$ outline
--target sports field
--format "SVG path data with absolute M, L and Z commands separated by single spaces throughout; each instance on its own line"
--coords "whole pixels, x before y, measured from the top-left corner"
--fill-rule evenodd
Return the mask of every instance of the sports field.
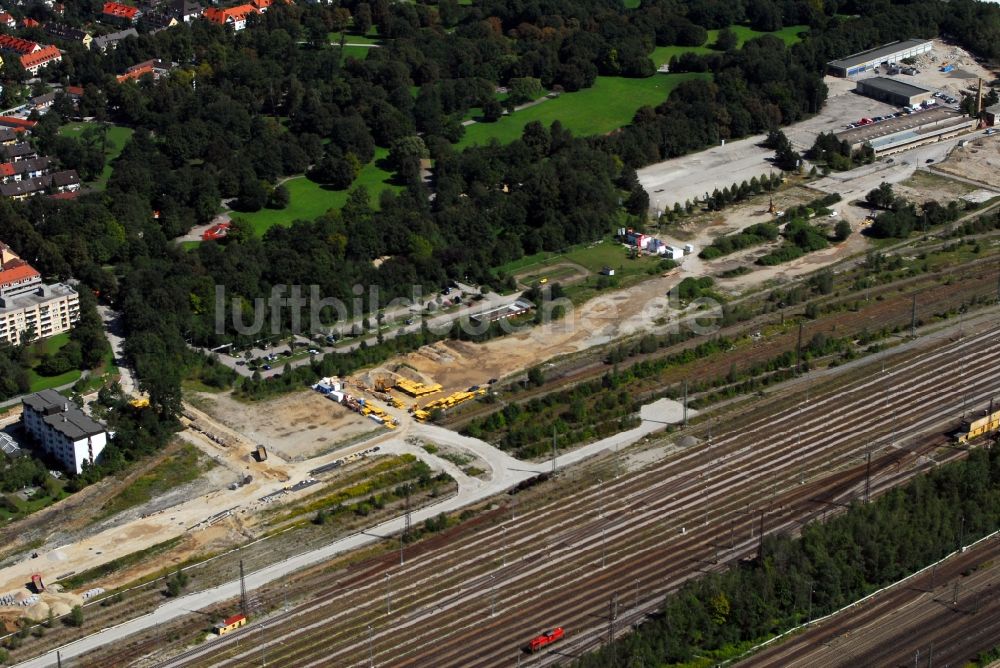
M 608 133 L 630 123 L 636 111 L 642 106 L 659 104 L 666 100 L 670 92 L 681 82 L 698 78 L 708 78 L 707 74 L 685 73 L 681 74 L 659 74 L 646 78 L 599 77 L 591 88 L 562 95 L 502 118 L 494 123 L 477 123 L 466 127 L 466 133 L 457 146 L 484 145 L 494 138 L 503 143 L 508 143 L 520 137 L 525 125 L 533 121 L 539 121 L 547 127 L 556 119 L 576 135 L 583 136 Z
M 249 221 L 257 234 L 261 235 L 274 225 L 289 225 L 295 220 L 314 220 L 330 209 L 338 209 L 346 203 L 350 188 L 345 190 L 329 190 L 303 176 L 298 176 L 283 183 L 289 191 L 290 203 L 285 209 L 264 209 L 250 213 L 233 213 L 234 217 Z M 385 159 L 388 154 L 387 149 L 377 148 L 374 161 L 363 167 L 351 188 L 361 186 L 367 189 L 370 195 L 372 207 L 377 208 L 379 195 L 385 189 L 399 190 L 400 186 L 389 183 L 393 175 L 376 164 Z

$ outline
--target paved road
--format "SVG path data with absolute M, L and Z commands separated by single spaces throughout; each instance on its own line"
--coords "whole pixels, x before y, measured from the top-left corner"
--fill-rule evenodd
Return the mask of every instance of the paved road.
M 121 314 L 106 306 L 98 305 L 98 312 L 104 324 L 105 332 L 113 352 L 115 363 L 119 370 L 120 374 L 119 384 L 125 396 L 132 396 L 136 390 L 136 384 L 131 369 L 127 366 L 124 351 L 123 325 L 121 321 Z
M 447 463 L 405 443 L 404 435 L 414 436 L 426 441 L 468 450 L 485 460 L 492 470 L 492 476 L 487 481 L 457 475 L 461 489 L 455 496 L 411 513 L 411 521 L 415 524 L 444 512 L 451 512 L 504 491 L 519 482 L 551 468 L 551 462 L 527 462 L 519 460 L 485 443 L 433 425 L 413 423 L 411 427 L 381 447 L 389 451 L 407 451 L 432 461 L 436 468 L 451 469 Z M 18 668 L 46 668 L 57 665 L 57 650 L 65 661 L 96 649 L 224 600 L 240 596 L 240 582 L 235 580 L 213 588 L 167 601 L 154 612 L 73 642 L 39 657 L 17 664 Z M 283 578 L 289 574 L 330 559 L 342 553 L 375 543 L 403 530 L 405 518 L 400 516 L 317 549 L 306 552 L 249 574 L 245 577 L 247 589 L 255 589 Z M 561 467 L 581 461 L 598 453 L 626 446 L 664 427 L 662 421 L 644 421 L 640 426 L 558 456 L 556 462 Z

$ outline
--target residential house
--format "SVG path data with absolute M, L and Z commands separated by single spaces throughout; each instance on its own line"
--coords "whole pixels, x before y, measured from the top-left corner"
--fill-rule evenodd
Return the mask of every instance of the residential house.
M 252 15 L 259 14 L 259 10 L 251 4 L 247 4 L 223 9 L 211 7 L 203 11 L 204 18 L 214 23 L 225 26 L 231 26 L 234 31 L 242 31 L 246 26 L 247 18 Z
M 104 4 L 102 15 L 102 19 L 106 22 L 118 25 L 135 25 L 141 13 L 138 8 L 120 3 L 111 1 Z
M 127 69 L 125 73 L 117 76 L 118 83 L 123 83 L 127 81 L 137 81 L 147 74 L 151 75 L 155 81 L 170 71 L 173 67 L 172 63 L 158 59 L 152 59 L 135 65 Z
M 10 35 L 2 34 L 0 37 L 0 51 L 19 55 L 21 56 L 30 54 L 41 50 L 44 47 L 39 43 Z
M 17 132 L 10 128 L 6 127 L 0 127 L 0 148 L 11 145 L 17 142 L 19 138 Z
M 9 12 L 2 12 L 0 15 L 0 25 L 4 26 L 10 29 L 14 29 L 18 26 L 16 20 Z
M 94 38 L 91 49 L 95 49 L 103 53 L 111 49 L 117 48 L 117 44 L 121 41 L 129 37 L 138 37 L 138 31 L 134 28 L 129 28 L 124 30 L 99 36 Z
M 45 32 L 55 38 L 68 42 L 73 42 L 80 43 L 85 47 L 89 49 L 93 40 L 92 35 L 81 29 L 68 26 L 60 23 L 50 22 L 45 25 Z
M 154 33 L 178 25 L 178 20 L 173 15 L 157 11 L 143 12 L 138 24 L 149 32 Z
M 60 462 L 64 469 L 71 473 L 81 474 L 85 465 L 93 465 L 107 444 L 109 435 L 105 427 L 88 416 L 65 397 L 54 390 L 45 390 L 23 397 L 22 423 L 24 430 L 34 438 L 48 454 Z
M 191 0 L 174 0 L 172 4 L 172 13 L 180 22 L 188 23 L 202 16 L 203 12 L 203 8 L 198 2 Z
M 24 28 L 30 28 L 39 27 L 42 25 L 38 21 L 29 17 L 26 17 L 21 20 L 21 26 Z
M 75 170 L 64 170 L 48 174 L 44 174 L 37 177 L 9 183 L 0 183 L 0 196 L 9 197 L 13 199 L 22 200 L 35 195 L 49 191 L 56 192 L 77 192 L 81 186 L 81 182 Z
M 20 57 L 20 61 L 23 68 L 33 76 L 37 75 L 41 69 L 49 65 L 61 62 L 62 58 L 62 54 L 56 46 L 49 45 L 44 47 L 40 50 Z
M 40 177 L 48 172 L 51 162 L 48 157 L 43 156 L 16 161 L 0 163 L 0 183 L 13 183 Z
M 0 340 L 15 344 L 19 344 L 23 334 L 29 328 L 33 329 L 35 336 L 43 338 L 68 331 L 79 316 L 78 294 L 67 285 L 45 285 L 39 272 L 15 254 L 11 249 L 0 241 Z
M 7 162 L 19 161 L 37 157 L 37 151 L 27 142 L 20 141 L 12 144 L 7 144 L 0 146 L 0 160 Z
M 41 112 L 49 109 L 54 103 L 56 94 L 54 91 L 30 98 L 30 102 L 34 109 Z
M 0 127 L 5 127 L 10 128 L 17 132 L 21 133 L 29 131 L 38 123 L 36 121 L 10 116 L 0 116 Z

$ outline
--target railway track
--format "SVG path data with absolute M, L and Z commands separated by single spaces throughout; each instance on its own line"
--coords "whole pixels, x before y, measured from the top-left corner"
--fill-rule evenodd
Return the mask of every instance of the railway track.
M 994 647 L 1000 634 L 1000 597 L 996 597 L 993 587 L 1000 584 L 1000 540 L 995 538 L 964 552 L 852 609 L 844 611 L 808 630 L 762 651 L 739 664 L 743 668 L 783 668 L 787 666 L 831 667 L 853 665 L 892 666 L 909 665 L 923 657 L 923 663 L 935 662 L 939 665 L 960 665 L 980 651 Z
M 607 628 L 608 602 L 615 592 L 636 592 L 622 623 L 655 608 L 665 592 L 724 557 L 729 560 L 753 550 L 761 510 L 765 511 L 765 531 L 792 530 L 863 491 L 865 443 L 878 442 L 873 493 L 932 465 L 935 442 L 919 447 L 902 445 L 955 422 L 968 393 L 974 400 L 1000 391 L 1000 381 L 990 369 L 1000 358 L 998 330 L 991 330 L 896 366 L 795 407 L 750 419 L 736 431 L 720 434 L 708 447 L 692 449 L 639 473 L 601 484 L 589 484 L 565 499 L 536 508 L 490 532 L 463 535 L 443 549 L 428 552 L 417 561 L 374 572 L 347 585 L 327 587 L 308 603 L 269 623 L 260 638 L 239 648 L 226 638 L 167 663 L 171 666 L 231 666 L 257 664 L 262 657 L 275 666 L 365 665 L 371 658 L 380 665 L 500 665 L 518 660 L 519 645 L 547 625 L 563 624 L 570 634 L 553 652 L 576 651 Z M 559 657 L 552 653 L 523 661 L 543 665 Z M 895 419 L 879 420 L 875 412 L 894 414 Z M 923 409 L 933 404 L 939 409 L 930 416 Z M 386 590 L 392 590 L 392 602 L 385 601 Z M 470 648 L 469 634 L 475 634 L 476 644 Z M 945 457 L 962 456 L 953 449 Z M 883 405 L 872 406 L 873 395 Z

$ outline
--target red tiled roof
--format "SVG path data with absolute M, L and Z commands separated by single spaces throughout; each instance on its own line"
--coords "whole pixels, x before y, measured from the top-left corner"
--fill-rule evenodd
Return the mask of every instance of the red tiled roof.
M 30 54 L 21 56 L 20 60 L 22 65 L 26 70 L 49 62 L 57 59 L 61 60 L 61 52 L 55 46 L 49 45 L 40 50 Z
M 0 272 L 0 288 L 26 279 L 40 276 L 39 272 L 22 260 L 15 260 L 8 263 L 7 268 Z
M 9 35 L 0 35 L 0 50 L 16 52 L 21 55 L 26 55 L 41 49 L 41 45 L 36 42 L 19 38 Z
M 225 25 L 227 21 L 231 19 L 235 21 L 244 19 L 247 15 L 259 12 L 253 5 L 245 4 L 223 9 L 213 7 L 206 9 L 203 13 L 203 17 L 210 21 L 214 22 L 221 25 Z
M 65 92 L 69 95 L 82 96 L 84 93 L 84 88 L 80 86 L 66 86 Z
M 49 199 L 62 200 L 71 200 L 75 199 L 79 196 L 79 192 L 73 191 L 66 191 L 49 195 Z
M 22 19 L 21 23 L 23 27 L 40 27 L 41 23 L 29 17 L 27 17 Z
M 37 123 L 37 121 L 7 116 L 0 116 L 0 126 L 12 127 L 17 131 L 22 131 L 34 127 Z
M 228 618 L 223 621 L 223 626 L 229 626 L 242 620 L 245 619 L 245 615 L 239 614 Z
M 8 162 L 4 163 L 0 163 L 0 176 L 5 177 L 14 175 L 15 171 L 12 164 Z
M 117 81 L 121 83 L 132 80 L 138 81 L 144 74 L 153 74 L 154 71 L 152 65 L 144 65 L 139 67 L 131 68 L 124 74 L 117 76 Z
M 14 23 L 16 24 L 16 20 L 14 18 L 10 13 L 6 12 L 2 12 L 0 15 L 0 23 L 7 25 Z
M 103 9 L 103 14 L 113 16 L 119 18 L 125 18 L 130 20 L 134 19 L 138 12 L 137 8 L 115 2 L 105 2 Z

